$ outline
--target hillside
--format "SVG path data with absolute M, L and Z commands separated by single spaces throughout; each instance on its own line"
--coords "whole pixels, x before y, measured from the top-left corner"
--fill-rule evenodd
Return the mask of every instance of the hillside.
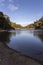
M 0 12 L 0 30 L 10 30 L 15 28 L 11 27 L 10 22 L 9 16 L 8 15 L 4 15 L 3 12 Z
M 35 29 L 43 29 L 43 17 L 41 17 L 38 21 L 34 22 Z
M 36 21 L 32 24 L 25 26 L 25 29 L 43 29 L 43 17 L 40 18 L 40 19 Z
M 19 29 L 33 29 L 31 30 L 36 29 L 43 29 L 43 17 L 42 17 L 38 20 L 36 21 L 32 24 L 28 25 L 24 27 L 19 24 L 18 24 L 11 22 L 9 16 L 5 14 L 2 13 L 4 12 L 0 12 L 0 30 L 10 30 L 14 29 L 12 30 Z
M 0 12 L 0 30 L 3 30 L 1 29 L 5 30 L 9 30 L 14 29 L 12 30 L 18 29 L 22 29 L 22 26 L 19 24 L 18 24 L 11 22 L 9 16 L 5 14 L 2 13 L 4 12 Z
M 16 29 L 22 29 L 23 27 L 19 24 L 15 24 L 17 23 L 10 22 L 11 27 L 15 28 Z

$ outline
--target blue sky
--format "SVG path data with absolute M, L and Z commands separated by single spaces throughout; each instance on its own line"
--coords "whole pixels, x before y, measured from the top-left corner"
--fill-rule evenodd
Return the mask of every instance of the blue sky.
M 35 21 L 42 17 L 43 15 L 43 0 L 0 0 L 0 11 L 1 11 L 5 14 L 7 14 L 10 18 L 11 21 L 22 25 L 24 26 L 30 24 L 35 22 L 33 21 Z

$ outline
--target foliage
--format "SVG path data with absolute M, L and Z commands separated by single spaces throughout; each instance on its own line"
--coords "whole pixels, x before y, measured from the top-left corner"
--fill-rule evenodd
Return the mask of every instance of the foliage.
M 8 15 L 4 15 L 3 12 L 0 12 L 0 29 L 4 29 L 5 31 L 5 29 L 9 30 L 14 29 L 21 29 L 23 27 L 19 24 L 18 24 L 11 22 L 9 16 Z
M 0 12 L 0 29 L 8 30 L 13 29 L 9 23 L 10 23 L 10 20 L 8 16 L 3 14 L 3 12 Z
M 0 29 L 2 29 L 7 30 L 5 29 L 9 30 L 14 29 L 12 30 L 19 29 L 43 29 L 43 16 L 38 20 L 36 21 L 32 24 L 28 25 L 24 27 L 19 24 L 14 23 L 10 21 L 10 19 L 8 15 L 3 14 L 3 12 L 0 12 Z
M 43 17 L 40 18 L 40 19 L 36 21 L 32 24 L 26 26 L 25 28 L 28 29 L 43 29 Z
M 41 17 L 38 21 L 34 22 L 35 28 L 36 29 L 43 29 L 43 17 Z

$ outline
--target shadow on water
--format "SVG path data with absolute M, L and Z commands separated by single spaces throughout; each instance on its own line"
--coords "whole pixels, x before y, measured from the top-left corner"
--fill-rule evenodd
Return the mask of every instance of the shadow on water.
M 15 33 L 11 32 L 13 33 L 9 32 L 0 32 L 0 42 L 5 43 L 9 43 L 10 41 L 11 36 L 14 35 L 15 37 L 16 33 L 14 32 Z
M 10 38 L 9 40 L 10 36 L 10 33 L 8 32 L 0 32 L 0 42 L 5 43 L 5 42 L 8 43 L 10 42 Z
M 33 35 L 39 39 L 40 39 L 40 40 L 43 44 L 43 31 L 34 31 Z M 37 53 L 36 55 L 41 55 L 42 54 L 43 56 L 43 52 L 39 52 L 41 53 Z M 41 62 L 41 65 L 43 65 L 43 62 Z
M 43 31 L 34 31 L 33 35 L 36 37 L 38 37 L 41 41 L 42 43 L 43 41 Z

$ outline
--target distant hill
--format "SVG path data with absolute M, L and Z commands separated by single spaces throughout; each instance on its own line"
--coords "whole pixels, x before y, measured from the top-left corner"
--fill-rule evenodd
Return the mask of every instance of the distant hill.
M 36 21 L 32 24 L 25 26 L 26 29 L 43 29 L 43 17 L 40 18 L 40 19 Z
M 4 12 L 0 12 L 0 30 L 10 30 L 14 29 L 13 30 L 18 29 L 22 30 L 20 29 L 33 29 L 31 30 L 36 29 L 43 29 L 43 16 L 38 20 L 36 21 L 32 24 L 28 25 L 24 27 L 19 24 L 18 24 L 11 22 L 9 16 L 5 14 L 2 13 Z
M 10 22 L 10 24 L 13 28 L 18 29 L 22 29 L 23 27 L 19 24 L 15 24 L 17 23 Z
M 0 12 L 0 30 L 10 30 L 15 28 L 11 27 L 10 22 L 9 16 L 8 15 L 4 15 L 3 12 Z
M 34 22 L 35 29 L 43 29 L 43 17 L 41 17 L 38 21 Z
M 0 30 L 12 30 L 13 28 L 13 30 L 17 29 L 21 29 L 23 27 L 19 24 L 18 24 L 11 22 L 9 16 L 5 14 L 2 13 L 4 12 L 0 12 Z

